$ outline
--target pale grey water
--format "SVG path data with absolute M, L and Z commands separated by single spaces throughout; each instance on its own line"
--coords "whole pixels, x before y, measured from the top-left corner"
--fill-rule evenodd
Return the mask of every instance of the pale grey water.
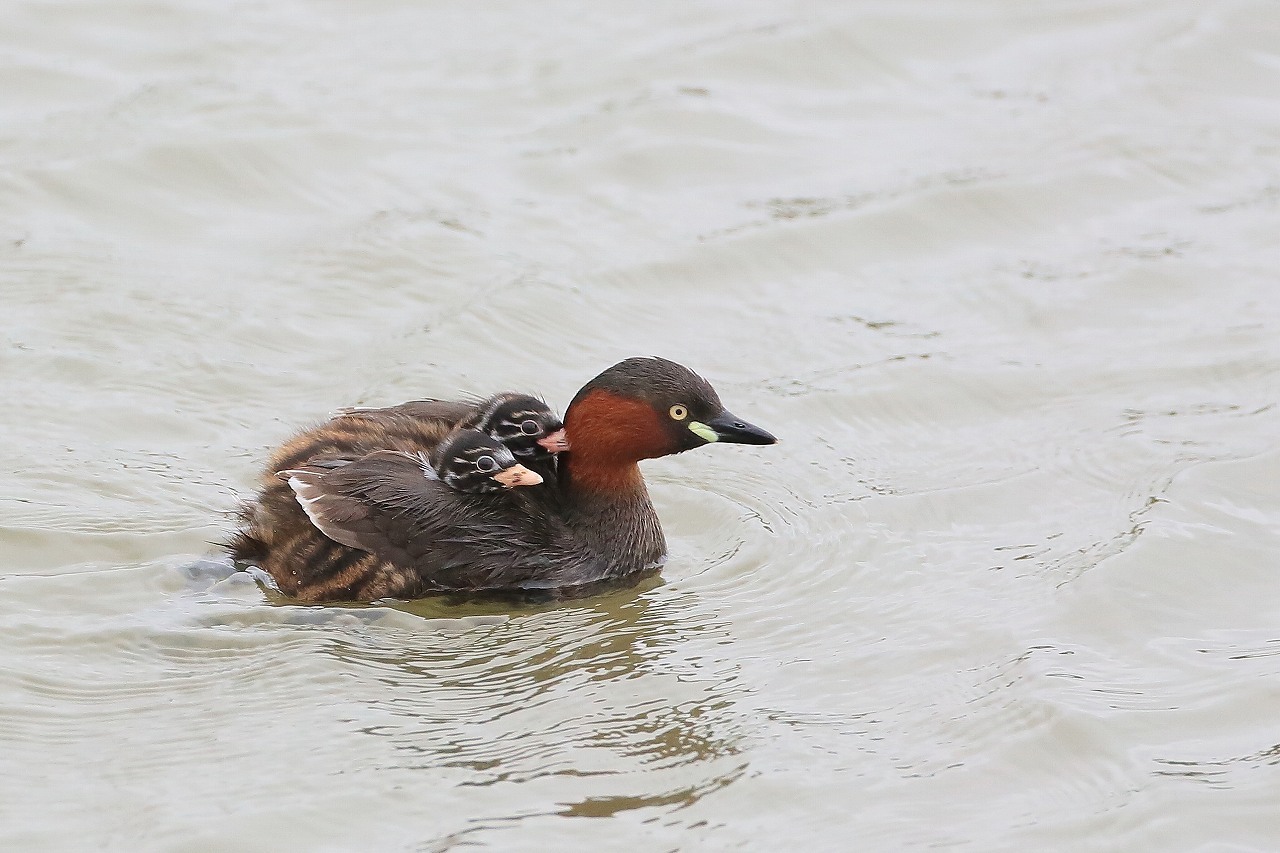
M 1280 6 L 1265 2 L 523 3 L 10 2 L 0 29 L 0 848 L 26 851 L 770 850 L 1280 850 L 1280 279 Z M 645 468 L 674 553 L 660 585 L 543 608 L 302 608 L 275 603 L 245 577 L 183 570 L 211 554 L 270 446 L 340 405 L 525 387 L 562 406 L 585 379 L 621 357 L 655 353 L 685 362 L 713 380 L 732 409 L 784 438 L 777 448 L 711 447 Z

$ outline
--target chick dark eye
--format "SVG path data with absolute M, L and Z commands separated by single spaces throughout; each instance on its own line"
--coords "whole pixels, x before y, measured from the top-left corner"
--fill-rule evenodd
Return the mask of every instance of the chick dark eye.
M 522 433 L 526 435 L 536 435 L 540 430 L 539 425 L 533 420 L 525 420 L 520 427 Z
M 495 460 L 492 456 L 484 455 L 476 459 L 475 464 L 476 468 L 483 473 L 488 473 L 496 470 L 498 466 Z

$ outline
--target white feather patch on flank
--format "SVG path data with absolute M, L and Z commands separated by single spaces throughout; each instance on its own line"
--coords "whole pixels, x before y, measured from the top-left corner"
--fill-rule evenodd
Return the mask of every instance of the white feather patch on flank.
M 286 471 L 281 473 L 288 475 L 288 483 L 293 491 L 299 504 L 314 526 L 331 538 L 335 538 L 327 528 L 327 521 L 316 506 L 324 495 L 315 482 L 309 482 L 305 477 L 309 476 L 309 472 L 297 471 Z
M 338 543 L 355 548 L 362 548 L 352 534 L 329 523 L 317 506 L 325 496 L 319 484 L 307 481 L 304 477 L 315 476 L 309 472 L 301 471 L 285 471 L 280 473 L 289 476 L 287 481 L 294 492 L 299 504 L 313 525 L 323 534 Z
M 313 506 L 319 501 L 322 495 L 318 493 L 316 485 L 303 479 L 307 472 L 297 471 L 284 471 L 283 474 L 288 475 L 288 483 L 294 492 L 298 502 L 308 517 L 317 527 L 322 527 L 317 517 L 317 512 L 313 510 Z

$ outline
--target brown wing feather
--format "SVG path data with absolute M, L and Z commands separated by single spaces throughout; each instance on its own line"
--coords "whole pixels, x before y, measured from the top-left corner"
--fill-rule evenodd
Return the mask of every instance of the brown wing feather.
M 450 401 L 428 399 L 407 402 L 394 406 L 375 408 L 352 407 L 339 410 L 338 417 L 347 418 L 381 419 L 411 418 L 415 420 L 437 422 L 447 427 L 451 427 L 475 413 L 478 408 L 477 404 L 463 401 Z
M 377 555 L 391 565 L 411 569 L 428 588 L 449 589 L 507 586 L 522 579 L 547 573 L 555 557 L 566 559 L 564 524 L 519 491 L 508 494 L 484 496 L 461 494 L 424 475 L 419 459 L 397 452 L 376 452 L 352 462 L 303 466 L 282 472 L 315 527 L 336 542 Z
M 299 504 L 314 526 L 329 538 L 341 544 L 367 551 L 368 547 L 362 543 L 361 532 L 367 532 L 369 515 L 367 507 L 348 496 L 333 493 L 327 490 L 324 481 L 324 473 L 306 469 L 294 469 L 279 473 L 293 490 Z
M 395 451 L 376 451 L 357 460 L 325 460 L 297 468 L 279 472 L 277 476 L 288 483 L 301 507 L 315 527 L 331 539 L 344 545 L 373 553 L 382 550 L 383 526 L 376 517 L 377 505 L 367 499 L 371 487 L 392 488 L 397 495 L 412 495 L 428 481 L 422 458 Z

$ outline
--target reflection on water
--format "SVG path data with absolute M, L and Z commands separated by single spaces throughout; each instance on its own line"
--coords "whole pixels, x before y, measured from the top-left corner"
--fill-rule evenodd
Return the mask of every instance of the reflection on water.
M 659 849 L 1276 849 L 1280 777 L 1274 724 L 1280 539 L 1280 290 L 1276 7 L 1256 0 L 1151 3 L 649 4 L 240 4 L 154 0 L 127 7 L 15 1 L 0 21 L 0 250 L 0 841 L 4 849 L 240 850 Z M 731 409 L 781 436 L 777 448 L 713 447 L 645 465 L 673 552 L 660 580 L 571 602 L 436 601 L 308 608 L 290 603 L 215 553 L 270 447 L 339 406 L 522 387 L 562 406 L 588 377 L 624 356 L 657 353 L 688 364 L 712 380 Z
M 339 660 L 380 680 L 387 693 L 372 706 L 386 712 L 388 723 L 365 731 L 389 738 L 409 767 L 447 767 L 471 771 L 463 786 L 522 782 L 548 775 L 579 777 L 643 774 L 632 784 L 664 790 L 663 784 L 642 776 L 734 756 L 733 720 L 720 718 L 731 703 L 733 672 L 704 673 L 672 651 L 697 634 L 703 642 L 725 630 L 708 619 L 673 618 L 681 603 L 678 598 L 659 607 L 636 593 L 621 593 L 583 608 L 561 607 L 538 613 L 515 613 L 501 623 L 470 629 L 463 636 L 451 631 L 417 632 L 411 638 L 370 636 L 367 643 L 337 645 L 332 652 Z M 648 804 L 641 794 L 625 798 L 638 807 Z M 694 766 L 694 773 L 707 773 L 706 766 Z
M 730 644 L 727 625 L 684 592 L 656 600 L 647 593 L 662 586 L 659 579 L 583 602 L 516 605 L 493 600 L 464 603 L 430 599 L 387 606 L 299 607 L 273 595 L 283 606 L 263 611 L 263 595 L 254 579 L 223 561 L 203 560 L 178 570 L 197 599 L 216 610 L 197 619 L 208 630 L 237 625 L 248 631 L 265 624 L 318 628 L 327 634 L 321 654 L 331 660 L 348 693 L 363 696 L 359 717 L 346 720 L 355 732 L 384 740 L 386 746 L 371 746 L 370 753 L 380 756 L 366 771 L 445 774 L 455 788 L 495 788 L 495 794 L 533 784 L 555 784 L 558 798 L 545 815 L 603 817 L 629 810 L 689 806 L 742 775 L 741 741 L 752 726 L 737 707 L 736 666 L 705 668 L 688 647 Z M 500 811 L 463 832 L 469 839 L 512 818 Z

